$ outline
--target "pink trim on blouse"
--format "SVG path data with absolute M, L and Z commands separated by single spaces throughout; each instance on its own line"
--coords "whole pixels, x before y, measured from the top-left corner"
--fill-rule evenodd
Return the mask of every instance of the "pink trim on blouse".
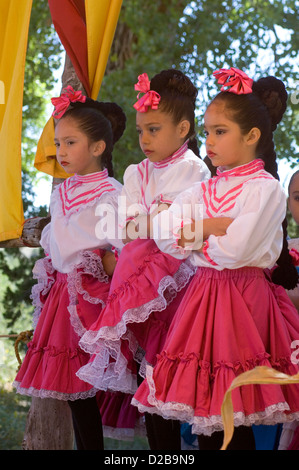
M 151 202 L 150 206 L 146 202 L 145 191 L 146 193 L 146 188 L 149 182 L 149 163 L 150 163 L 149 159 L 145 159 L 137 165 L 137 169 L 141 179 L 141 203 L 146 209 L 149 213 L 150 208 L 153 204 L 157 202 L 157 200 Z M 167 158 L 159 162 L 153 162 L 154 167 L 159 169 L 164 168 L 175 163 L 183 157 L 188 148 L 188 141 L 186 141 L 177 151 Z M 163 202 L 171 204 L 173 201 L 163 200 Z M 162 194 L 161 197 L 162 200 Z
M 256 159 L 246 164 L 229 170 L 224 171 L 219 168 L 217 170 L 217 176 L 214 177 L 207 182 L 202 182 L 201 187 L 203 195 L 203 200 L 206 210 L 206 214 L 211 218 L 220 213 L 223 214 L 231 210 L 234 206 L 238 197 L 241 193 L 243 189 L 243 185 L 248 181 L 251 181 L 255 179 L 274 179 L 271 175 L 264 170 L 264 162 L 260 159 Z M 238 177 L 244 177 L 248 176 L 248 179 L 228 190 L 223 196 L 219 197 L 217 195 L 217 183 L 221 178 Z M 210 257 L 207 251 L 209 247 L 208 241 L 205 241 L 203 247 L 203 253 L 206 259 L 213 265 L 218 265 Z
M 250 180 L 263 178 L 264 179 L 270 179 L 274 178 L 264 170 L 264 162 L 260 159 L 256 159 L 246 164 L 229 170 L 223 171 L 219 167 L 217 170 L 217 175 L 208 181 L 207 183 L 203 182 L 202 184 L 203 200 L 206 208 L 206 212 L 209 217 L 213 217 L 220 212 L 220 213 L 224 213 L 230 210 L 234 207 L 237 198 L 240 194 L 242 192 L 243 186 L 246 182 Z M 223 196 L 219 197 L 217 195 L 217 183 L 221 178 L 236 177 L 243 177 L 248 175 L 248 179 L 237 185 L 226 192 Z M 260 174 L 253 177 L 251 176 L 260 170 Z
M 217 263 L 213 261 L 210 257 L 207 252 L 207 250 L 209 246 L 209 245 L 208 241 L 205 241 L 203 245 L 203 254 L 207 260 L 207 261 L 213 265 L 217 266 Z
M 167 158 L 158 162 L 153 162 L 155 168 L 164 168 L 171 164 L 176 163 L 177 160 L 181 159 L 181 158 L 187 150 L 188 148 L 188 139 L 179 149 Z
M 59 187 L 59 192 L 63 213 L 64 215 L 73 209 L 78 210 L 81 205 L 90 203 L 101 196 L 105 192 L 115 191 L 114 187 L 108 180 L 108 171 L 106 168 L 105 170 L 87 175 L 80 175 L 76 174 L 72 177 L 67 178 Z M 72 196 L 75 190 L 84 184 L 98 183 L 100 183 L 90 188 L 83 192 L 78 195 Z
M 236 167 L 230 170 L 223 170 L 222 167 L 218 167 L 216 171 L 218 177 L 240 176 L 243 176 L 250 175 L 260 170 L 263 170 L 265 165 L 264 161 L 261 159 L 255 159 L 250 162 L 246 164 Z

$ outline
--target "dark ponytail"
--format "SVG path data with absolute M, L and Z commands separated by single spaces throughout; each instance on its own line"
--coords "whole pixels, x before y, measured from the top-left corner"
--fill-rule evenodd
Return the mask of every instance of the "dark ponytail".
M 266 77 L 259 80 L 253 84 L 253 92 L 258 96 L 265 107 L 270 117 L 270 127 L 268 135 L 264 138 L 262 159 L 265 161 L 265 169 L 279 180 L 278 170 L 274 143 L 273 134 L 282 118 L 287 106 L 287 100 L 288 96 L 283 83 L 274 77 Z M 287 238 L 287 218 L 285 218 L 282 225 L 284 234 L 282 251 L 278 260 L 276 269 L 272 272 L 272 279 L 275 284 L 281 285 L 287 289 L 294 289 L 298 283 L 298 274 L 296 269 L 292 262 L 292 259 L 289 253 Z
M 282 118 L 287 106 L 287 94 L 284 83 L 274 77 L 265 77 L 253 83 L 252 89 L 252 93 L 239 95 L 229 92 L 221 92 L 215 97 L 213 101 L 220 100 L 225 103 L 227 112 L 230 114 L 232 120 L 240 126 L 241 131 L 245 136 L 252 128 L 256 127 L 262 132 L 257 147 L 257 157 L 261 158 L 265 164 L 265 170 L 269 172 L 273 177 L 279 180 L 278 170 L 273 134 Z M 273 282 L 287 289 L 294 289 L 298 283 L 298 274 L 296 269 L 292 263 L 291 257 L 289 253 L 287 239 L 287 218 L 282 223 L 283 229 L 283 245 L 282 250 L 272 277 Z
M 90 142 L 96 142 L 100 140 L 104 140 L 106 144 L 105 150 L 101 156 L 101 163 L 104 168 L 107 168 L 109 176 L 113 176 L 114 174 L 112 160 L 112 153 L 114 144 L 121 138 L 126 126 L 126 117 L 123 111 L 116 103 L 100 102 L 87 98 L 84 103 L 78 102 L 72 103 L 71 108 L 65 113 L 61 119 L 68 117 L 75 119 L 79 127 L 84 134 L 86 134 Z

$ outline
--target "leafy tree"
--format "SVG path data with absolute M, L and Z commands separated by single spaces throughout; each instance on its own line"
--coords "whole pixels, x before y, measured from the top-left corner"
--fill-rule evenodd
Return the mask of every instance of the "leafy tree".
M 298 35 L 297 31 L 298 11 L 295 0 L 225 0 L 221 2 L 217 0 L 196 0 L 192 1 L 160 0 L 156 2 L 132 0 L 127 0 L 123 4 L 106 74 L 100 92 L 100 99 L 116 100 L 122 105 L 127 115 L 128 121 L 127 129 L 124 136 L 115 148 L 114 156 L 116 175 L 120 179 L 128 164 L 140 161 L 143 157 L 139 149 L 135 128 L 135 113 L 132 106 L 137 97 L 133 86 L 137 81 L 137 76 L 146 71 L 150 78 L 162 69 L 174 67 L 183 70 L 198 86 L 198 122 L 201 124 L 204 111 L 211 97 L 219 91 L 212 76 L 212 72 L 218 68 L 233 66 L 245 70 L 254 78 L 271 74 L 285 81 L 291 98 L 298 90 Z M 290 98 L 289 108 L 276 137 L 277 152 L 279 158 L 287 157 L 293 166 L 298 156 L 299 137 L 295 130 L 298 126 L 298 103 Z M 203 143 L 203 137 L 199 132 L 199 141 Z

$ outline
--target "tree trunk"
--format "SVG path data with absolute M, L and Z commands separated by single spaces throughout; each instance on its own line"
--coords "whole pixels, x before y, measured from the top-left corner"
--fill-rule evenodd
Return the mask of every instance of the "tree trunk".
M 24 450 L 73 450 L 74 446 L 74 438 L 71 420 L 71 411 L 67 402 L 50 398 L 42 398 L 33 397 L 30 409 L 28 414 L 26 427 L 22 446 Z

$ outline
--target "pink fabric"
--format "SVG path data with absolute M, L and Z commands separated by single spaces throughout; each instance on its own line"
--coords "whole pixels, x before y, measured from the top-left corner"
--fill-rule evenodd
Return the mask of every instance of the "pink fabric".
M 78 369 L 88 362 L 90 356 L 78 346 L 79 338 L 71 325 L 68 310 L 69 300 L 66 274 L 55 273 L 55 282 L 44 300 L 44 304 L 32 340 L 28 345 L 28 349 L 21 367 L 15 379 L 15 385 L 19 393 L 41 397 L 49 397 L 64 400 L 72 400 L 95 395 L 96 391 L 92 386 L 80 380 L 75 374 Z
M 212 268 L 199 268 L 192 280 L 171 324 L 163 350 L 158 357 L 156 367 L 147 369 L 147 379 L 141 384 L 134 397 L 134 404 L 138 406 L 140 411 L 147 411 L 187 422 L 193 425 L 193 432 L 199 434 L 209 434 L 222 428 L 221 413 L 221 405 L 226 391 L 235 377 L 245 371 L 261 365 L 269 366 L 291 375 L 298 373 L 298 366 L 291 362 L 291 342 L 299 337 L 299 325 L 298 314 L 283 288 L 272 284 L 266 278 L 262 269 L 257 268 L 217 271 Z M 274 424 L 299 417 L 299 384 L 282 387 L 275 385 L 254 385 L 234 390 L 232 395 L 235 417 L 235 426 L 257 424 Z
M 158 106 L 161 98 L 158 93 L 150 89 L 150 82 L 146 73 L 144 73 L 138 76 L 138 83 L 134 85 L 135 90 L 140 92 L 137 97 L 138 101 L 133 106 L 137 111 L 142 112 L 146 112 L 149 107 L 154 110 L 158 109 Z M 140 93 L 144 93 L 144 95 L 139 99 Z
M 101 389 L 108 389 L 127 391 L 129 387 L 127 377 L 135 372 L 134 359 L 141 363 L 144 359 L 150 363 L 154 363 L 156 354 L 160 351 L 173 316 L 183 294 L 183 290 L 186 286 L 195 272 L 195 268 L 160 251 L 153 240 L 139 239 L 126 244 L 120 255 L 111 283 L 110 292 L 105 307 L 98 319 L 84 335 L 80 341 L 80 346 L 88 352 L 97 356 L 93 356 L 88 366 L 81 369 L 78 373 L 79 377 L 93 384 Z M 105 350 L 115 361 L 113 368 L 105 377 L 105 368 L 108 364 Z
M 15 385 L 19 393 L 43 397 L 51 397 L 64 400 L 71 400 L 96 395 L 96 390 L 88 384 L 80 380 L 76 375 L 77 370 L 89 361 L 90 356 L 79 347 L 79 337 L 97 318 L 108 295 L 109 289 L 108 276 L 101 272 L 101 268 L 96 269 L 94 265 L 100 265 L 104 250 L 97 250 L 82 257 L 84 261 L 72 273 L 62 274 L 54 270 L 49 258 L 39 259 L 36 264 L 35 270 L 38 281 L 32 291 L 33 303 L 36 308 L 35 318 L 36 326 L 33 337 L 29 344 L 23 363 L 15 379 Z M 72 310 L 72 306 L 77 308 Z
M 299 450 L 299 427 L 298 425 L 294 432 L 293 438 L 287 450 Z
M 136 433 L 143 433 L 143 428 L 139 411 L 129 403 L 133 395 L 105 393 L 98 392 L 94 387 L 78 378 L 75 372 L 90 361 L 90 355 L 82 350 L 79 346 L 79 338 L 97 319 L 108 297 L 110 283 L 110 279 L 103 270 L 101 260 L 105 250 L 83 251 L 80 262 L 70 274 L 62 274 L 55 271 L 48 257 L 37 261 L 35 270 L 37 274 L 38 281 L 32 292 L 33 302 L 36 307 L 35 314 L 36 327 L 32 341 L 28 345 L 28 349 L 21 367 L 15 379 L 14 385 L 19 393 L 43 398 L 48 397 L 64 400 L 71 400 L 82 399 L 96 395 L 100 410 L 103 415 L 103 423 L 105 436 L 118 439 L 133 438 Z
M 60 119 L 64 115 L 68 108 L 70 104 L 76 102 L 80 102 L 84 103 L 86 100 L 86 96 L 83 95 L 81 91 L 75 91 L 70 85 L 65 88 L 59 97 L 55 97 L 50 100 L 55 108 L 52 114 L 56 119 Z
M 132 395 L 126 394 L 119 392 L 108 392 L 99 391 L 96 396 L 102 419 L 102 423 L 104 432 L 104 436 L 116 439 L 129 440 L 133 438 L 137 435 L 145 435 L 145 427 L 143 423 L 142 415 L 138 412 L 137 408 L 131 405 Z

